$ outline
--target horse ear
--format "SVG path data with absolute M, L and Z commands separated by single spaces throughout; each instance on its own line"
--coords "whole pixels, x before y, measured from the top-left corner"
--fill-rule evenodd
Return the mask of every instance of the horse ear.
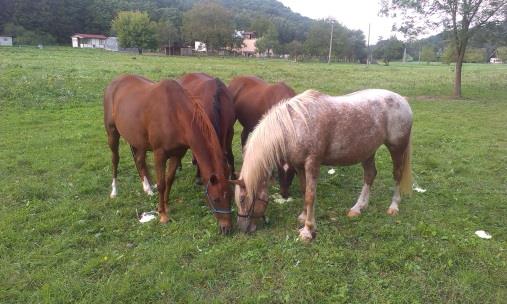
M 246 187 L 243 179 L 239 179 L 237 180 L 229 180 L 229 183 L 234 184 L 232 185 L 237 185 L 244 188 Z
M 218 183 L 218 179 L 216 175 L 214 174 L 213 173 L 210 177 L 209 181 L 212 185 L 216 185 Z

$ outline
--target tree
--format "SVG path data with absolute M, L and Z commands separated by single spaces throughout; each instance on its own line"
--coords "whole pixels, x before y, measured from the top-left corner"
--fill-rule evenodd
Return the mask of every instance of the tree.
M 401 15 L 402 21 L 401 25 L 396 28 L 400 31 L 404 33 L 408 36 L 416 36 L 426 30 L 443 27 L 451 32 L 452 38 L 452 44 L 456 53 L 456 62 L 454 88 L 454 96 L 458 98 L 462 96 L 461 88 L 462 68 L 468 43 L 471 38 L 480 28 L 493 19 L 498 18 L 505 18 L 505 8 L 507 5 L 507 0 L 440 0 L 424 1 L 402 0 L 381 0 L 382 6 L 381 12 L 385 15 Z
M 421 60 L 426 62 L 428 64 L 436 60 L 436 54 L 433 46 L 427 45 L 422 48 L 421 55 Z
M 507 62 L 507 47 L 501 47 L 497 49 L 497 57 L 501 59 L 503 62 Z
M 171 46 L 179 43 L 181 36 L 178 28 L 169 20 L 162 20 L 157 22 L 155 27 L 157 44 L 160 46 L 165 46 L 163 45 Z
M 303 45 L 300 41 L 294 40 L 288 44 L 287 45 L 287 49 L 291 57 L 296 61 L 298 61 L 298 57 L 303 54 L 304 50 Z
M 190 41 L 195 40 L 204 42 L 209 50 L 213 50 L 213 48 L 218 47 L 233 46 L 234 30 L 232 14 L 216 2 L 210 1 L 208 2 L 202 2 L 197 4 L 183 15 L 183 33 L 186 40 Z
M 258 52 L 262 53 L 267 52 L 269 57 L 275 50 L 277 50 L 280 46 L 278 39 L 278 32 L 275 26 L 271 25 L 263 36 L 256 41 L 255 45 L 258 51 Z
M 394 60 L 398 60 L 402 58 L 403 54 L 403 42 L 399 40 L 394 36 L 386 40 L 380 40 L 375 47 L 373 52 L 373 56 L 378 59 L 382 59 L 385 65 L 389 65 L 390 61 Z
M 140 55 L 144 48 L 153 48 L 155 45 L 155 24 L 151 22 L 147 13 L 138 11 L 134 12 L 128 11 L 123 11 L 118 13 L 117 17 L 112 21 L 112 30 L 117 34 L 119 41 L 121 47 L 128 48 L 137 48 Z

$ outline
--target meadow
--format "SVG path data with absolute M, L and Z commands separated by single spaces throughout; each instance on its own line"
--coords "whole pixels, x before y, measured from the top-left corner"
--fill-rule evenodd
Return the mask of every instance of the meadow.
M 229 58 L 145 56 L 65 48 L 0 48 L 0 303 L 151 303 L 198 302 L 235 303 L 239 302 L 300 303 L 507 303 L 507 65 L 464 65 L 462 100 L 451 99 L 453 66 L 437 64 L 394 63 L 389 66 L 309 63 L 296 63 L 288 61 Z M 155 80 L 177 77 L 193 71 L 207 72 L 227 82 L 236 75 L 255 74 L 271 82 L 283 80 L 299 92 L 312 88 L 334 95 L 346 94 L 363 88 L 383 88 L 395 91 L 407 97 L 414 111 L 413 146 L 413 170 L 416 184 L 427 191 L 402 200 L 398 217 L 386 216 L 392 193 L 391 161 L 385 147 L 377 153 L 378 176 L 374 184 L 369 207 L 359 218 L 348 219 L 345 212 L 354 204 L 362 185 L 361 166 L 338 167 L 333 175 L 328 174 L 329 167 L 322 167 L 317 192 L 317 238 L 309 245 L 297 240 L 297 218 L 302 206 L 297 179 L 291 189 L 294 201 L 281 204 L 272 202 L 268 208 L 269 223 L 252 235 L 243 235 L 236 231 L 230 236 L 219 235 L 215 219 L 204 204 L 203 188 L 193 184 L 194 170 L 188 152 L 170 195 L 170 224 L 162 225 L 155 221 L 143 224 L 138 222 L 137 213 L 156 209 L 157 197 L 147 197 L 142 190 L 128 146 L 123 141 L 120 147 L 119 196 L 110 200 L 111 165 L 102 116 L 102 92 L 106 85 L 119 74 L 136 73 Z M 241 166 L 239 135 L 241 128 L 237 123 L 234 149 L 237 167 Z M 488 231 L 493 239 L 483 240 L 473 234 L 480 229 Z M 275 184 L 270 193 L 278 193 Z

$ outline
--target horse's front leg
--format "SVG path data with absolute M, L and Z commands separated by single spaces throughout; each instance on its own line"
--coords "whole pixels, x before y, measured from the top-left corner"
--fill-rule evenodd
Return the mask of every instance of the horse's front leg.
M 165 173 L 167 157 L 164 150 L 158 150 L 154 152 L 154 156 L 155 168 L 157 176 L 157 186 L 159 197 L 158 211 L 160 216 L 160 223 L 166 224 L 169 219 L 167 213 L 167 203 L 168 193 L 167 191 Z
M 309 241 L 314 238 L 316 233 L 315 210 L 314 210 L 316 194 L 316 189 L 317 181 L 319 173 L 319 168 L 320 164 L 314 160 L 308 159 L 305 164 L 305 171 L 306 183 L 304 199 L 304 211 L 306 211 L 306 219 L 305 217 L 304 227 L 299 230 L 299 236 L 301 240 L 305 241 Z
M 306 188 L 306 179 L 305 170 L 303 169 L 297 171 L 297 174 L 299 178 L 300 188 L 301 196 L 302 194 L 303 199 L 305 198 Z M 305 203 L 303 203 L 303 210 L 298 217 L 298 220 L 301 225 L 305 225 L 304 224 L 306 220 L 306 214 Z

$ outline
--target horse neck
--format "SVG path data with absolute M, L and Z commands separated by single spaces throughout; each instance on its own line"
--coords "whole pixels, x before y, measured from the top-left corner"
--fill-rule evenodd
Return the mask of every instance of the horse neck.
M 223 161 L 222 157 L 223 153 L 217 137 L 210 122 L 203 117 L 200 119 L 192 114 L 188 119 L 190 122 L 189 131 L 187 141 L 190 148 L 199 165 L 199 168 L 204 179 L 207 180 L 212 174 L 216 174 L 219 177 L 226 177 Z

